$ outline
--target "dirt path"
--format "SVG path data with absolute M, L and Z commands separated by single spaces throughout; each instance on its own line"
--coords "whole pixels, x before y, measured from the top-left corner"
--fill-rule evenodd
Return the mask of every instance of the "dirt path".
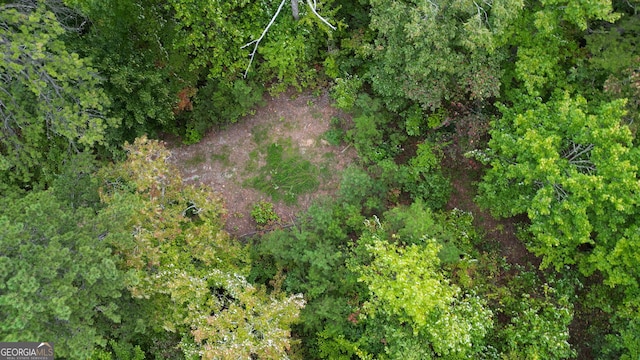
M 332 146 L 321 137 L 330 127 L 331 117 L 347 117 L 331 106 L 331 100 L 326 93 L 317 97 L 310 94 L 298 94 L 286 93 L 276 97 L 266 97 L 266 105 L 257 109 L 253 115 L 244 118 L 222 130 L 211 130 L 200 143 L 192 145 L 175 145 L 171 147 L 173 163 L 178 166 L 186 183 L 204 184 L 211 187 L 224 199 L 228 212 L 226 224 L 227 231 L 236 236 L 241 236 L 256 230 L 256 225 L 250 215 L 253 205 L 261 200 L 272 201 L 268 196 L 245 185 L 246 180 L 257 174 L 251 169 L 259 144 L 255 141 L 260 139 L 264 143 L 290 140 L 291 145 L 305 158 L 317 166 L 324 165 L 319 188 L 313 193 L 300 195 L 296 205 L 287 205 L 282 202 L 274 202 L 275 210 L 285 223 L 290 222 L 301 212 L 307 209 L 313 200 L 321 196 L 334 194 L 337 189 L 341 171 L 357 157 L 354 150 L 345 146 Z
M 486 241 L 495 241 L 499 246 L 500 253 L 509 263 L 522 265 L 531 264 L 538 268 L 540 260 L 527 250 L 523 242 L 516 237 L 516 223 L 526 220 L 526 217 L 522 218 L 496 219 L 486 210 L 480 208 L 474 201 L 476 194 L 476 183 L 480 180 L 481 172 L 477 164 L 450 152 L 445 158 L 443 166 L 448 168 L 452 186 L 452 194 L 446 206 L 448 210 L 456 208 L 472 213 L 474 217 L 474 225 L 485 234 Z

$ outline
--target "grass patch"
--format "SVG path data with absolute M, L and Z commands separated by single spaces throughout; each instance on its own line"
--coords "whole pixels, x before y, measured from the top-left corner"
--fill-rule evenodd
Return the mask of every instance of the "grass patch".
M 260 153 L 258 149 L 255 149 L 248 153 L 249 159 L 245 166 L 244 170 L 244 174 L 247 175 L 256 172 L 258 169 L 260 158 Z
M 219 153 L 215 153 L 211 155 L 211 160 L 213 161 L 217 161 L 221 163 L 227 168 L 230 164 L 230 159 L 229 161 L 230 153 L 230 149 L 228 145 L 224 145 Z
M 253 141 L 257 144 L 260 145 L 268 139 L 268 135 L 269 129 L 268 125 L 264 124 L 260 125 L 258 125 L 252 128 L 251 131 Z
M 270 196 L 275 201 L 283 200 L 287 204 L 294 204 L 300 194 L 312 192 L 318 189 L 319 183 L 318 177 L 319 173 L 318 168 L 309 161 L 303 158 L 299 152 L 291 145 L 290 141 L 279 141 L 268 146 L 262 151 L 265 158 L 265 165 L 257 170 L 257 175 L 245 181 L 245 186 L 249 186 L 258 190 Z
M 196 166 L 201 164 L 205 162 L 206 160 L 205 155 L 201 153 L 196 153 L 194 156 L 186 160 L 185 163 L 188 166 Z
M 341 143 L 345 141 L 346 135 L 344 128 L 344 122 L 341 118 L 337 117 L 332 117 L 330 123 L 330 128 L 322 136 L 329 144 L 333 146 L 337 146 L 341 144 Z
M 336 160 L 335 158 L 335 154 L 331 152 L 327 152 L 322 154 L 322 161 L 319 166 L 320 177 L 323 182 L 329 181 L 335 175 L 334 164 Z

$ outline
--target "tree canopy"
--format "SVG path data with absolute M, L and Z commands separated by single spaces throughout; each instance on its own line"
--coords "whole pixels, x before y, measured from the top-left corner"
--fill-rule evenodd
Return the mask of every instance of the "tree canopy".
M 117 119 L 106 117 L 104 112 L 110 101 L 100 86 L 100 77 L 89 60 L 68 49 L 62 38 L 65 33 L 65 27 L 46 4 L 28 3 L 6 4 L 0 6 L 0 38 L 2 46 L 2 57 L 0 61 L 0 106 L 3 136 L 0 140 L 0 168 L 3 173 L 2 182 L 25 186 L 35 183 L 42 179 L 51 181 L 58 169 L 57 165 L 69 154 L 104 142 L 107 127 L 117 127 Z
M 397 359 L 497 359 L 638 358 L 640 331 L 640 202 L 638 122 L 640 118 L 640 18 L 637 1 L 579 0 L 404 0 L 264 0 L 169 0 L 4 0 L 0 6 L 0 341 L 54 341 L 57 357 L 73 359 Z M 186 183 L 171 158 L 172 148 L 197 143 L 211 131 L 222 131 L 276 96 L 304 97 L 315 121 L 334 113 L 322 138 L 312 139 L 317 148 L 340 146 L 340 154 L 356 151 L 358 157 L 332 175 L 330 154 L 317 169 L 294 146 L 283 148 L 278 142 L 246 155 L 257 164 L 243 187 L 261 194 L 251 213 L 229 212 L 220 195 L 229 190 Z M 294 189 L 280 185 L 295 177 L 311 192 L 325 193 L 285 224 L 278 208 L 298 202 Z M 256 231 L 237 238 L 226 230 L 228 217 L 253 216 Z M 335 101 L 331 106 L 315 98 L 326 94 Z

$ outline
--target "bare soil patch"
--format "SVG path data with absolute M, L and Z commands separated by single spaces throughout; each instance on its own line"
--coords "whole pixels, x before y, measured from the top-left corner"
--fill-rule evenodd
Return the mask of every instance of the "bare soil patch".
M 476 183 L 480 181 L 482 172 L 480 164 L 472 160 L 464 158 L 455 148 L 450 151 L 445 151 L 445 158 L 443 162 L 443 167 L 449 174 L 452 187 L 452 192 L 446 207 L 449 210 L 456 208 L 474 214 L 474 225 L 483 232 L 487 241 L 494 242 L 498 245 L 500 254 L 511 264 L 525 265 L 529 264 L 537 268 L 541 260 L 527 250 L 523 242 L 516 237 L 518 223 L 527 221 L 526 216 L 519 218 L 497 219 L 492 216 L 490 212 L 479 207 L 474 200 L 476 196 Z M 453 146 L 457 146 L 454 141 Z
M 309 207 L 314 199 L 323 196 L 332 196 L 338 187 L 342 170 L 356 158 L 356 152 L 345 145 L 333 146 L 323 139 L 323 135 L 330 127 L 331 117 L 347 118 L 347 116 L 331 106 L 331 100 L 326 92 L 318 97 L 310 94 L 285 93 L 277 97 L 266 96 L 266 105 L 256 109 L 254 113 L 223 129 L 212 130 L 198 144 L 190 145 L 170 144 L 173 163 L 179 168 L 186 183 L 208 185 L 224 199 L 227 210 L 226 230 L 234 235 L 239 236 L 256 231 L 256 225 L 250 215 L 253 205 L 260 201 L 273 201 L 270 197 L 246 185 L 247 180 L 257 175 L 256 167 L 264 166 L 264 159 L 260 157 L 260 145 L 282 142 L 289 144 L 305 159 L 321 169 L 318 178 L 320 184 L 316 192 L 299 195 L 295 205 L 288 205 L 281 201 L 274 203 L 274 208 L 284 223 L 291 223 L 298 215 Z

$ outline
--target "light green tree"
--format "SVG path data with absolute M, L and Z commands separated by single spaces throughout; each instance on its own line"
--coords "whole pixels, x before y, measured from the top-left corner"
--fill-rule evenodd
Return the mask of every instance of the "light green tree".
M 491 166 L 480 185 L 480 200 L 499 216 L 511 216 L 526 213 L 531 221 L 530 231 L 534 237 L 530 247 L 537 255 L 543 256 L 542 267 L 552 266 L 557 269 L 569 264 L 578 264 L 585 275 L 590 275 L 596 270 L 604 270 L 609 266 L 603 255 L 610 256 L 638 214 L 637 198 L 628 195 L 640 192 L 640 183 L 637 177 L 639 152 L 632 142 L 633 138 L 630 129 L 621 123 L 625 102 L 621 100 L 589 107 L 586 100 L 579 96 L 574 97 L 564 94 L 546 104 L 535 100 L 525 108 L 510 109 L 503 107 L 503 116 L 492 125 L 490 146 Z
M 589 24 L 598 21 L 613 22 L 620 16 L 613 12 L 612 2 L 608 0 L 543 0 L 529 3 L 525 11 L 519 13 L 513 24 L 500 38 L 499 42 L 508 46 L 517 45 L 515 56 L 511 56 L 505 64 L 508 74 L 503 80 L 503 87 L 508 94 L 514 89 L 532 96 L 548 97 L 556 89 L 570 89 L 571 74 L 584 59 L 584 54 L 580 50 L 580 40 Z
M 145 302 L 148 314 L 147 324 L 158 332 L 165 331 L 178 334 L 181 339 L 180 348 L 187 357 L 199 357 L 207 359 L 233 359 L 257 356 L 262 359 L 282 359 L 287 357 L 291 342 L 289 328 L 297 319 L 304 302 L 301 295 L 287 296 L 280 292 L 268 293 L 262 288 L 253 286 L 245 280 L 247 255 L 244 248 L 223 230 L 223 203 L 210 189 L 184 185 L 177 171 L 167 163 L 171 153 L 159 142 L 142 138 L 125 147 L 129 154 L 126 162 L 104 169 L 102 197 L 109 211 L 124 215 L 124 228 L 132 232 L 131 236 L 123 236 L 116 246 L 117 252 L 123 256 L 125 269 L 135 271 L 136 279 L 127 284 L 133 297 Z
M 103 143 L 105 130 L 110 126 L 117 126 L 117 120 L 103 117 L 103 110 L 110 102 L 99 86 L 100 80 L 95 71 L 91 68 L 89 60 L 67 50 L 62 38 L 66 30 L 55 14 L 43 3 L 20 2 L 0 5 L 0 114 L 2 134 L 0 138 L 0 182 L 26 186 L 38 181 L 51 181 L 65 155 Z
M 620 100 L 591 106 L 584 98 L 564 93 L 545 103 L 535 100 L 514 108 L 502 107 L 503 117 L 492 124 L 489 158 L 491 166 L 479 186 L 481 202 L 499 216 L 527 215 L 531 222 L 528 229 L 532 237 L 527 247 L 542 258 L 542 267 L 553 267 L 558 271 L 575 266 L 583 275 L 590 276 L 597 272 L 603 275 L 603 284 L 620 289 L 625 295 L 617 300 L 601 299 L 604 309 L 626 320 L 618 321 L 624 334 L 629 332 L 624 327 L 637 321 L 637 313 L 628 309 L 637 308 L 640 260 L 637 256 L 639 203 L 636 194 L 640 193 L 640 181 L 638 177 L 640 150 L 633 143 L 634 138 L 630 129 L 622 120 L 625 110 L 625 100 Z M 622 346 L 631 349 L 631 343 L 627 341 Z
M 483 350 L 484 337 L 492 328 L 492 314 L 482 299 L 472 294 L 464 294 L 458 286 L 451 284 L 439 267 L 440 261 L 438 256 L 441 246 L 433 239 L 424 238 L 421 244 L 415 244 L 404 246 L 400 243 L 390 243 L 384 239 L 383 233 L 374 220 L 369 223 L 370 231 L 365 233 L 360 239 L 371 256 L 371 261 L 353 267 L 359 275 L 359 281 L 365 283 L 371 297 L 363 306 L 362 313 L 364 318 L 373 323 L 384 324 L 385 353 L 390 358 L 404 357 L 425 359 L 439 357 L 455 359 L 466 359 Z

